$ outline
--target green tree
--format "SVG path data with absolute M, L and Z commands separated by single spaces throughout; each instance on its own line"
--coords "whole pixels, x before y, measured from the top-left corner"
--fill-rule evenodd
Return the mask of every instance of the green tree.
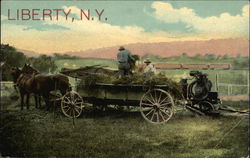
M 194 57 L 196 59 L 201 59 L 202 58 L 201 54 L 197 53 Z
M 212 60 L 216 59 L 216 55 L 212 54 L 205 54 L 204 57 L 206 60 Z
M 187 53 L 183 52 L 185 53 L 183 53 L 180 55 L 184 58 L 187 58 L 188 57 Z
M 25 64 L 24 63 L 28 60 L 27 59 L 26 57 L 22 52 L 18 52 L 14 47 L 7 45 L 9 44 L 4 45 L 6 44 L 1 44 L 1 49 L 0 58 L 1 56 L 0 60 L 1 62 L 5 62 L 7 64 L 11 66 L 20 67 Z
M 38 70 L 43 73 L 47 73 L 51 72 L 52 73 L 56 70 L 57 66 L 56 67 L 54 59 L 50 56 L 44 55 L 42 55 L 36 58 L 32 57 L 33 58 L 29 58 L 29 62 L 32 66 Z
M 78 59 L 82 57 L 75 56 L 71 56 L 66 54 L 54 53 L 53 56 L 55 59 L 55 60 L 62 59 Z
M 223 55 L 222 59 L 229 59 L 231 57 L 227 54 Z

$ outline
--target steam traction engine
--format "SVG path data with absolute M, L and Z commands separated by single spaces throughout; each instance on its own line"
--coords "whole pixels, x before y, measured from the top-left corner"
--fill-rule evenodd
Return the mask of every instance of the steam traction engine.
M 211 92 L 212 84 L 212 82 L 207 78 L 207 74 L 202 73 L 198 71 L 191 71 L 189 75 L 194 77 L 194 81 L 193 81 L 189 84 L 188 85 L 187 79 L 182 79 L 181 82 L 184 100 L 184 105 L 185 103 L 186 108 L 192 111 L 197 112 L 201 114 L 209 114 L 215 110 L 215 104 L 220 104 L 221 102 L 219 98 L 218 97 L 218 92 Z

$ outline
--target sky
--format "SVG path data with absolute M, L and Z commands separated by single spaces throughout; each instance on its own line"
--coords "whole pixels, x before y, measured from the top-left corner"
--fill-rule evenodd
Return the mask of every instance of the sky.
M 9 44 L 18 48 L 46 54 L 79 51 L 122 45 L 133 43 L 149 43 L 158 42 L 202 40 L 229 38 L 240 38 L 249 39 L 249 1 L 1 1 L 1 43 Z M 21 10 L 25 8 L 24 13 L 30 12 L 30 19 L 28 14 L 22 17 L 29 20 L 22 20 Z M 32 8 L 35 14 L 33 18 L 41 20 L 32 20 Z M 51 12 L 51 17 L 47 15 L 43 16 L 43 8 L 45 14 Z M 86 17 L 88 16 L 88 9 L 90 13 L 89 21 Z M 19 12 L 19 20 L 17 20 L 17 12 Z M 57 11 L 52 9 L 60 10 L 57 15 Z M 69 13 L 66 20 L 66 13 Z

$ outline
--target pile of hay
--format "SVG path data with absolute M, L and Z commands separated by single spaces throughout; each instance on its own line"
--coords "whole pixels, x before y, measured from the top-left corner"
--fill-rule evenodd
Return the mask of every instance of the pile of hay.
M 142 71 L 135 72 L 133 75 L 125 76 L 121 78 L 120 79 L 117 75 L 118 73 L 117 69 L 116 71 L 101 67 L 101 66 L 96 65 L 94 66 L 88 66 L 76 69 L 62 69 L 61 72 L 62 73 L 68 76 L 81 79 L 80 87 L 83 88 L 90 88 L 98 83 L 111 84 L 118 85 L 116 84 L 131 85 L 144 85 L 146 86 L 153 87 L 156 85 L 167 85 L 171 94 L 177 97 L 181 97 L 182 91 L 180 84 L 167 77 L 166 76 L 166 75 L 161 73 L 153 76 L 145 76 Z
M 112 84 L 117 85 L 117 84 L 134 85 L 141 85 L 150 86 L 152 87 L 156 85 L 167 85 L 169 88 L 170 93 L 177 97 L 181 97 L 181 88 L 180 84 L 176 82 L 171 79 L 167 78 L 164 74 L 158 74 L 153 76 L 147 77 L 144 74 L 140 73 L 134 73 L 133 75 L 125 76 L 121 78 L 120 78 L 116 76 L 112 76 L 105 74 L 93 74 L 85 75 L 85 77 L 82 77 L 82 80 L 80 84 L 84 87 L 82 88 L 90 88 L 98 83 Z

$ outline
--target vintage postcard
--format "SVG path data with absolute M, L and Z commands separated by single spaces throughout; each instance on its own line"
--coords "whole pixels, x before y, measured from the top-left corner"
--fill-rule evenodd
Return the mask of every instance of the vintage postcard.
M 0 80 L 1 84 L 0 125 L 0 157 L 39 157 L 126 158 L 249 158 L 249 1 L 245 0 L 197 1 L 180 0 L 158 1 L 151 1 L 141 0 L 137 1 L 111 0 L 89 1 L 85 0 L 43 0 L 1 0 L 1 27 Z

